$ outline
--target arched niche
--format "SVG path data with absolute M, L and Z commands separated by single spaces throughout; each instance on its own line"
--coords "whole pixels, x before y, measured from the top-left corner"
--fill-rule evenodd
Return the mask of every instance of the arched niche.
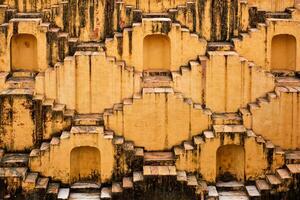
M 286 34 L 279 34 L 281 35 L 277 35 L 272 38 L 271 51 L 271 70 L 287 70 L 291 71 L 296 70 L 296 51 L 297 53 L 296 45 L 296 39 L 294 36 Z
M 245 152 L 243 147 L 238 145 L 226 145 L 218 148 L 217 153 L 217 179 L 223 181 L 240 180 L 244 180 L 245 158 Z
M 38 71 L 37 50 L 37 40 L 35 36 L 30 34 L 17 34 L 12 36 L 11 41 L 11 70 L 14 71 Z
M 153 34 L 145 37 L 143 41 L 143 69 L 146 70 L 170 70 L 171 60 L 171 49 L 170 40 L 168 36 L 160 34 Z
M 81 146 L 83 147 L 76 147 L 71 151 L 70 160 L 70 178 L 71 182 L 82 181 L 90 181 L 101 182 L 100 173 L 101 175 L 101 165 L 100 152 L 97 148 L 93 147 L 85 146 Z

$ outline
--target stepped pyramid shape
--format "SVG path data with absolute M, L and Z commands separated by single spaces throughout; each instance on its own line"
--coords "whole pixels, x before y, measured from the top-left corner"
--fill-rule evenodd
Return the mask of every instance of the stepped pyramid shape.
M 49 200 L 83 200 L 87 199 L 154 200 L 263 200 L 277 199 L 298 200 L 300 193 L 300 0 L 47 0 L 0 0 L 0 199 Z

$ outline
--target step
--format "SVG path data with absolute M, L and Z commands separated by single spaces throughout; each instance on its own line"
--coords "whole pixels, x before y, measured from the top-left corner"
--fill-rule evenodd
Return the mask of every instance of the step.
M 196 176 L 194 175 L 187 175 L 187 185 L 190 186 L 196 186 L 194 187 L 198 186 L 198 182 Z
M 245 127 L 242 125 L 213 125 L 213 129 L 215 133 L 245 133 L 247 131 Z
M 144 157 L 144 148 L 140 147 L 135 147 L 134 149 L 136 158 L 137 157 L 142 157 L 140 158 Z
M 59 190 L 57 199 L 60 200 L 67 200 L 69 198 L 70 190 L 69 188 L 60 188 Z
M 53 112 L 63 112 L 63 114 L 66 108 L 66 105 L 64 104 L 59 104 L 55 103 L 53 107 Z
M 300 164 L 288 164 L 286 165 L 288 169 L 291 174 L 300 174 Z
M 122 187 L 125 189 L 128 189 L 133 188 L 133 181 L 132 177 L 123 177 L 122 183 Z
M 98 52 L 102 50 L 103 48 L 103 44 L 96 42 L 84 42 L 86 43 L 81 43 L 76 46 L 76 50 L 79 51 L 85 51 Z
M 244 186 L 245 185 L 241 182 L 235 181 L 222 182 L 224 181 L 218 181 L 216 184 L 217 189 L 218 187 L 218 192 L 219 190 L 222 191 L 236 191 L 243 190 Z
M 35 189 L 39 189 L 47 191 L 46 190 L 48 186 L 49 180 L 49 178 L 38 178 L 36 184 Z
M 71 129 L 70 133 L 73 134 L 99 134 L 103 133 L 103 127 L 101 126 L 73 126 Z
M 133 182 L 142 182 L 144 179 L 143 172 L 133 172 Z
M 186 171 L 177 171 L 177 181 L 182 182 L 186 182 L 187 180 L 187 176 Z
M 215 136 L 213 131 L 204 131 L 203 133 L 205 141 L 207 139 L 213 139 Z
M 59 192 L 60 183 L 59 185 L 59 183 L 49 183 L 47 190 L 47 196 L 48 198 L 52 197 L 54 198 L 55 196 L 56 198 Z
M 266 179 L 269 184 L 273 186 L 277 186 L 281 184 L 281 181 L 280 180 L 276 175 L 272 174 L 268 174 L 267 176 L 266 174 Z
M 261 192 L 270 190 L 271 188 L 269 184 L 268 184 L 266 180 L 262 179 L 258 180 L 255 181 L 257 189 Z
M 10 95 L 14 96 L 19 95 L 29 96 L 33 96 L 34 92 L 34 90 L 32 89 L 27 89 L 15 88 L 17 89 L 12 88 L 10 89 L 6 89 L 0 92 L 0 95 L 3 96 Z
M 158 87 L 152 88 L 153 87 L 149 88 L 151 87 L 147 88 L 143 88 L 142 91 L 143 94 L 159 93 L 174 93 L 174 92 L 173 88 L 168 87 L 162 88 Z
M 27 174 L 25 180 L 23 182 L 22 187 L 27 190 L 33 190 L 35 187 L 38 177 L 38 173 L 34 172 L 30 172 L 28 173 Z
M 238 125 L 242 124 L 243 120 L 241 116 L 237 113 L 213 113 L 212 116 L 213 124 L 216 125 Z
M 183 145 L 185 151 L 189 151 L 194 150 L 194 147 L 192 142 L 190 141 L 185 141 L 184 140 Z
M 172 81 L 172 77 L 170 76 L 145 76 L 147 77 L 143 77 L 143 87 L 146 88 L 165 87 L 170 87 L 170 85 Z
M 152 152 L 144 152 L 144 162 L 145 164 L 154 165 L 169 165 L 175 162 L 175 158 L 173 153 L 172 152 L 154 151 Z
M 35 80 L 33 78 L 25 77 L 12 77 L 8 79 L 6 83 L 7 84 L 7 88 L 12 89 L 33 89 L 35 86 Z
M 248 195 L 243 191 L 220 191 L 222 192 L 218 192 L 219 196 L 219 200 L 249 200 Z
M 265 12 L 265 16 L 266 18 L 281 19 L 291 19 L 292 17 L 291 13 L 283 12 L 267 12 L 266 14 Z
M 258 197 L 260 197 L 261 196 L 257 188 L 255 187 L 257 186 L 251 185 L 247 186 L 245 186 L 248 196 L 253 198 Z
M 111 199 L 112 197 L 112 193 L 111 188 L 107 187 L 104 187 L 101 189 L 101 193 L 100 198 L 103 199 Z
M 47 151 L 50 149 L 50 143 L 48 142 L 44 142 L 41 144 L 40 151 L 42 151 L 40 152 Z
M 15 16 L 17 18 L 42 18 L 42 16 L 43 14 L 39 12 L 37 13 L 29 12 L 31 13 L 16 13 Z
M 285 152 L 285 159 L 287 164 L 300 164 L 300 151 L 287 151 L 289 152 Z
M 276 169 L 276 174 L 281 180 L 285 180 L 292 179 L 292 177 L 287 169 Z
M 100 114 L 76 114 L 74 118 L 73 122 L 75 126 L 102 126 L 104 123 L 103 116 Z
M 233 49 L 233 44 L 229 42 L 208 42 L 207 46 L 207 50 L 210 51 L 232 51 Z
M 79 192 L 87 192 L 85 191 L 94 192 L 99 191 L 101 187 L 101 185 L 97 183 L 87 182 L 75 182 L 77 183 L 73 183 L 70 188 L 72 190 L 70 191 Z
M 113 184 L 112 182 L 112 193 L 115 194 L 119 194 L 123 192 L 122 183 L 118 182 L 114 182 Z
M 99 192 L 89 193 L 72 192 L 71 192 L 69 196 L 68 200 L 100 200 L 100 194 Z
M 216 187 L 214 186 L 209 186 L 207 187 L 208 189 L 208 198 L 211 200 L 215 200 L 219 199 L 219 195 Z
M 26 167 L 28 164 L 29 159 L 29 155 L 28 154 L 20 153 L 6 153 L 1 160 L 0 166 L 7 167 Z
M 12 73 L 12 77 L 19 78 L 34 78 L 36 75 L 36 73 L 31 71 L 17 71 Z
M 147 166 L 143 166 L 143 175 L 146 176 L 177 176 L 176 167 L 174 166 L 153 166 L 145 165 Z
M 26 175 L 28 168 L 26 167 L 1 167 L 0 170 L 0 178 L 20 178 L 24 179 L 26 176 Z

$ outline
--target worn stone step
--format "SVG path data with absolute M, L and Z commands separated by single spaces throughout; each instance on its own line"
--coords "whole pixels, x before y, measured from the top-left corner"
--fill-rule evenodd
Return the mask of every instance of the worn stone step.
M 292 177 L 287 169 L 276 169 L 276 174 L 281 180 L 285 180 L 292 179 Z
M 51 107 L 51 109 L 54 105 L 55 101 L 54 99 L 45 99 L 43 102 L 43 106 Z
M 196 176 L 191 174 L 192 175 L 187 175 L 187 185 L 190 186 L 196 186 L 194 187 L 198 186 L 198 182 Z
M 0 164 L 1 167 L 26 167 L 28 164 L 29 159 L 29 155 L 28 154 L 20 153 L 6 153 L 2 158 Z
M 19 78 L 34 78 L 36 75 L 36 73 L 31 71 L 17 71 L 12 73 L 12 77 Z
M 29 191 L 34 189 L 38 178 L 38 173 L 36 172 L 30 172 L 28 173 L 27 173 L 26 177 L 22 184 L 22 188 L 27 191 Z
M 205 140 L 206 141 L 210 139 L 216 138 L 215 137 L 214 132 L 212 131 L 204 131 L 203 134 L 203 136 Z
M 300 164 L 300 151 L 289 151 L 285 152 L 285 160 L 287 164 Z
M 211 200 L 218 200 L 219 199 L 219 195 L 216 187 L 214 186 L 209 186 L 207 187 L 208 189 L 208 198 Z
M 65 104 L 61 104 L 55 103 L 53 107 L 53 112 L 60 112 L 64 113 L 66 108 L 66 105 Z
M 207 47 L 208 51 L 232 51 L 234 46 L 233 45 L 232 43 L 228 42 L 208 42 Z
M 184 153 L 184 149 L 181 145 L 177 145 L 173 148 L 173 152 L 176 157 L 177 157 L 184 154 L 185 152 Z
M 40 177 L 42 178 L 38 178 L 36 184 L 35 189 L 42 190 L 46 191 L 47 188 L 49 183 L 49 178 L 48 178 Z
M 139 172 L 133 172 L 133 182 L 142 182 L 144 179 L 143 172 L 141 171 L 137 171 Z
M 40 150 L 41 152 L 48 151 L 50 148 L 50 143 L 48 142 L 43 142 L 41 145 Z
M 59 137 L 53 137 L 50 142 L 50 145 L 55 146 L 55 145 L 59 145 L 60 144 L 60 140 Z
M 204 144 L 204 140 L 202 136 L 200 135 L 195 136 L 193 137 L 193 141 L 195 145 L 200 145 Z
M 124 189 L 128 189 L 133 188 L 133 181 L 132 177 L 123 177 L 122 182 L 122 186 Z
M 100 198 L 103 199 L 111 199 L 112 197 L 112 193 L 111 188 L 107 187 L 104 187 L 101 189 L 101 193 Z
M 103 44 L 96 42 L 84 42 L 86 43 L 81 43 L 76 46 L 76 50 L 79 51 L 85 51 L 98 52 L 103 50 Z
M 88 193 L 72 192 L 71 192 L 69 196 L 68 200 L 100 200 L 100 192 Z
M 63 131 L 60 137 L 60 141 L 61 140 L 69 139 L 70 137 L 70 132 L 68 131 Z
M 70 192 L 70 188 L 60 188 L 59 191 L 57 198 L 59 200 L 67 200 L 69 197 Z
M 122 136 L 114 136 L 113 140 L 113 144 L 117 145 L 121 145 L 124 144 L 124 137 Z
M 216 133 L 245 133 L 247 131 L 245 127 L 242 125 L 213 125 L 213 131 Z
M 170 165 L 174 164 L 175 160 L 175 158 L 173 152 L 154 151 L 153 151 L 151 152 L 144 152 L 144 163 L 147 165 Z
M 73 123 L 76 126 L 102 126 L 104 123 L 103 116 L 100 114 L 76 114 L 74 118 Z
M 269 191 L 271 188 L 269 184 L 268 184 L 266 180 L 262 179 L 257 180 L 255 181 L 257 189 L 261 192 Z
M 48 199 L 55 198 L 56 198 L 59 192 L 59 190 L 60 184 L 58 183 L 49 183 L 46 194 Z
M 115 194 L 119 194 L 123 192 L 122 183 L 120 182 L 116 182 L 112 183 L 112 193 Z
M 191 141 L 185 141 L 184 140 L 183 145 L 185 151 L 189 151 L 194 150 L 193 142 Z
M 266 174 L 266 179 L 268 183 L 272 186 L 277 186 L 281 184 L 281 180 L 275 175 L 273 174 L 268 174 L 267 176 Z
M 7 84 L 7 88 L 12 89 L 33 89 L 35 87 L 35 83 L 34 78 L 24 77 L 12 77 L 8 79 L 6 83 Z
M 177 171 L 177 181 L 182 182 L 186 182 L 187 180 L 187 176 L 186 171 Z
M 15 16 L 15 18 L 42 18 L 42 13 L 38 12 L 29 12 L 23 13 L 19 12 L 21 13 L 16 13 Z
M 28 168 L 26 167 L 1 167 L 0 170 L 0 178 L 21 178 L 23 180 L 25 179 L 27 172 Z
M 40 156 L 40 149 L 34 149 L 30 152 L 29 157 L 32 158 Z
M 103 133 L 103 127 L 101 126 L 72 126 L 70 133 L 73 134 L 99 134 Z
M 247 200 L 249 199 L 247 194 L 243 191 L 220 191 L 222 192 L 218 192 L 219 196 L 219 200 Z
M 219 192 L 220 191 L 236 191 L 243 190 L 244 186 L 245 185 L 241 182 L 235 181 L 222 182 L 224 181 L 218 181 L 216 184 L 216 186 Z
M 266 18 L 281 19 L 288 19 L 292 18 L 292 17 L 291 13 L 283 12 L 267 12 L 266 14 L 265 12 L 265 16 Z
M 247 185 L 249 186 L 245 186 L 246 190 L 247 193 L 250 198 L 260 197 L 261 196 L 256 186 L 252 185 Z
M 77 183 L 73 183 L 70 188 L 72 192 L 96 192 L 100 190 L 101 186 L 101 185 L 97 183 L 85 182 L 75 182 Z
M 32 96 L 34 95 L 34 91 L 33 89 L 23 88 L 9 88 L 11 89 L 6 89 L 1 91 L 0 94 L 2 96 L 13 96 L 17 95 Z
M 177 176 L 176 167 L 174 166 L 153 166 L 145 165 L 147 166 L 143 166 L 143 175 L 146 176 Z
M 213 112 L 212 117 L 213 124 L 218 125 L 238 125 L 242 124 L 243 121 L 241 116 L 237 113 L 214 113 Z
M 292 175 L 296 174 L 300 174 L 300 164 L 288 164 L 286 165 L 289 171 Z
M 135 154 L 136 157 L 140 157 L 140 158 L 144 157 L 144 148 L 140 147 L 136 147 L 134 148 Z

